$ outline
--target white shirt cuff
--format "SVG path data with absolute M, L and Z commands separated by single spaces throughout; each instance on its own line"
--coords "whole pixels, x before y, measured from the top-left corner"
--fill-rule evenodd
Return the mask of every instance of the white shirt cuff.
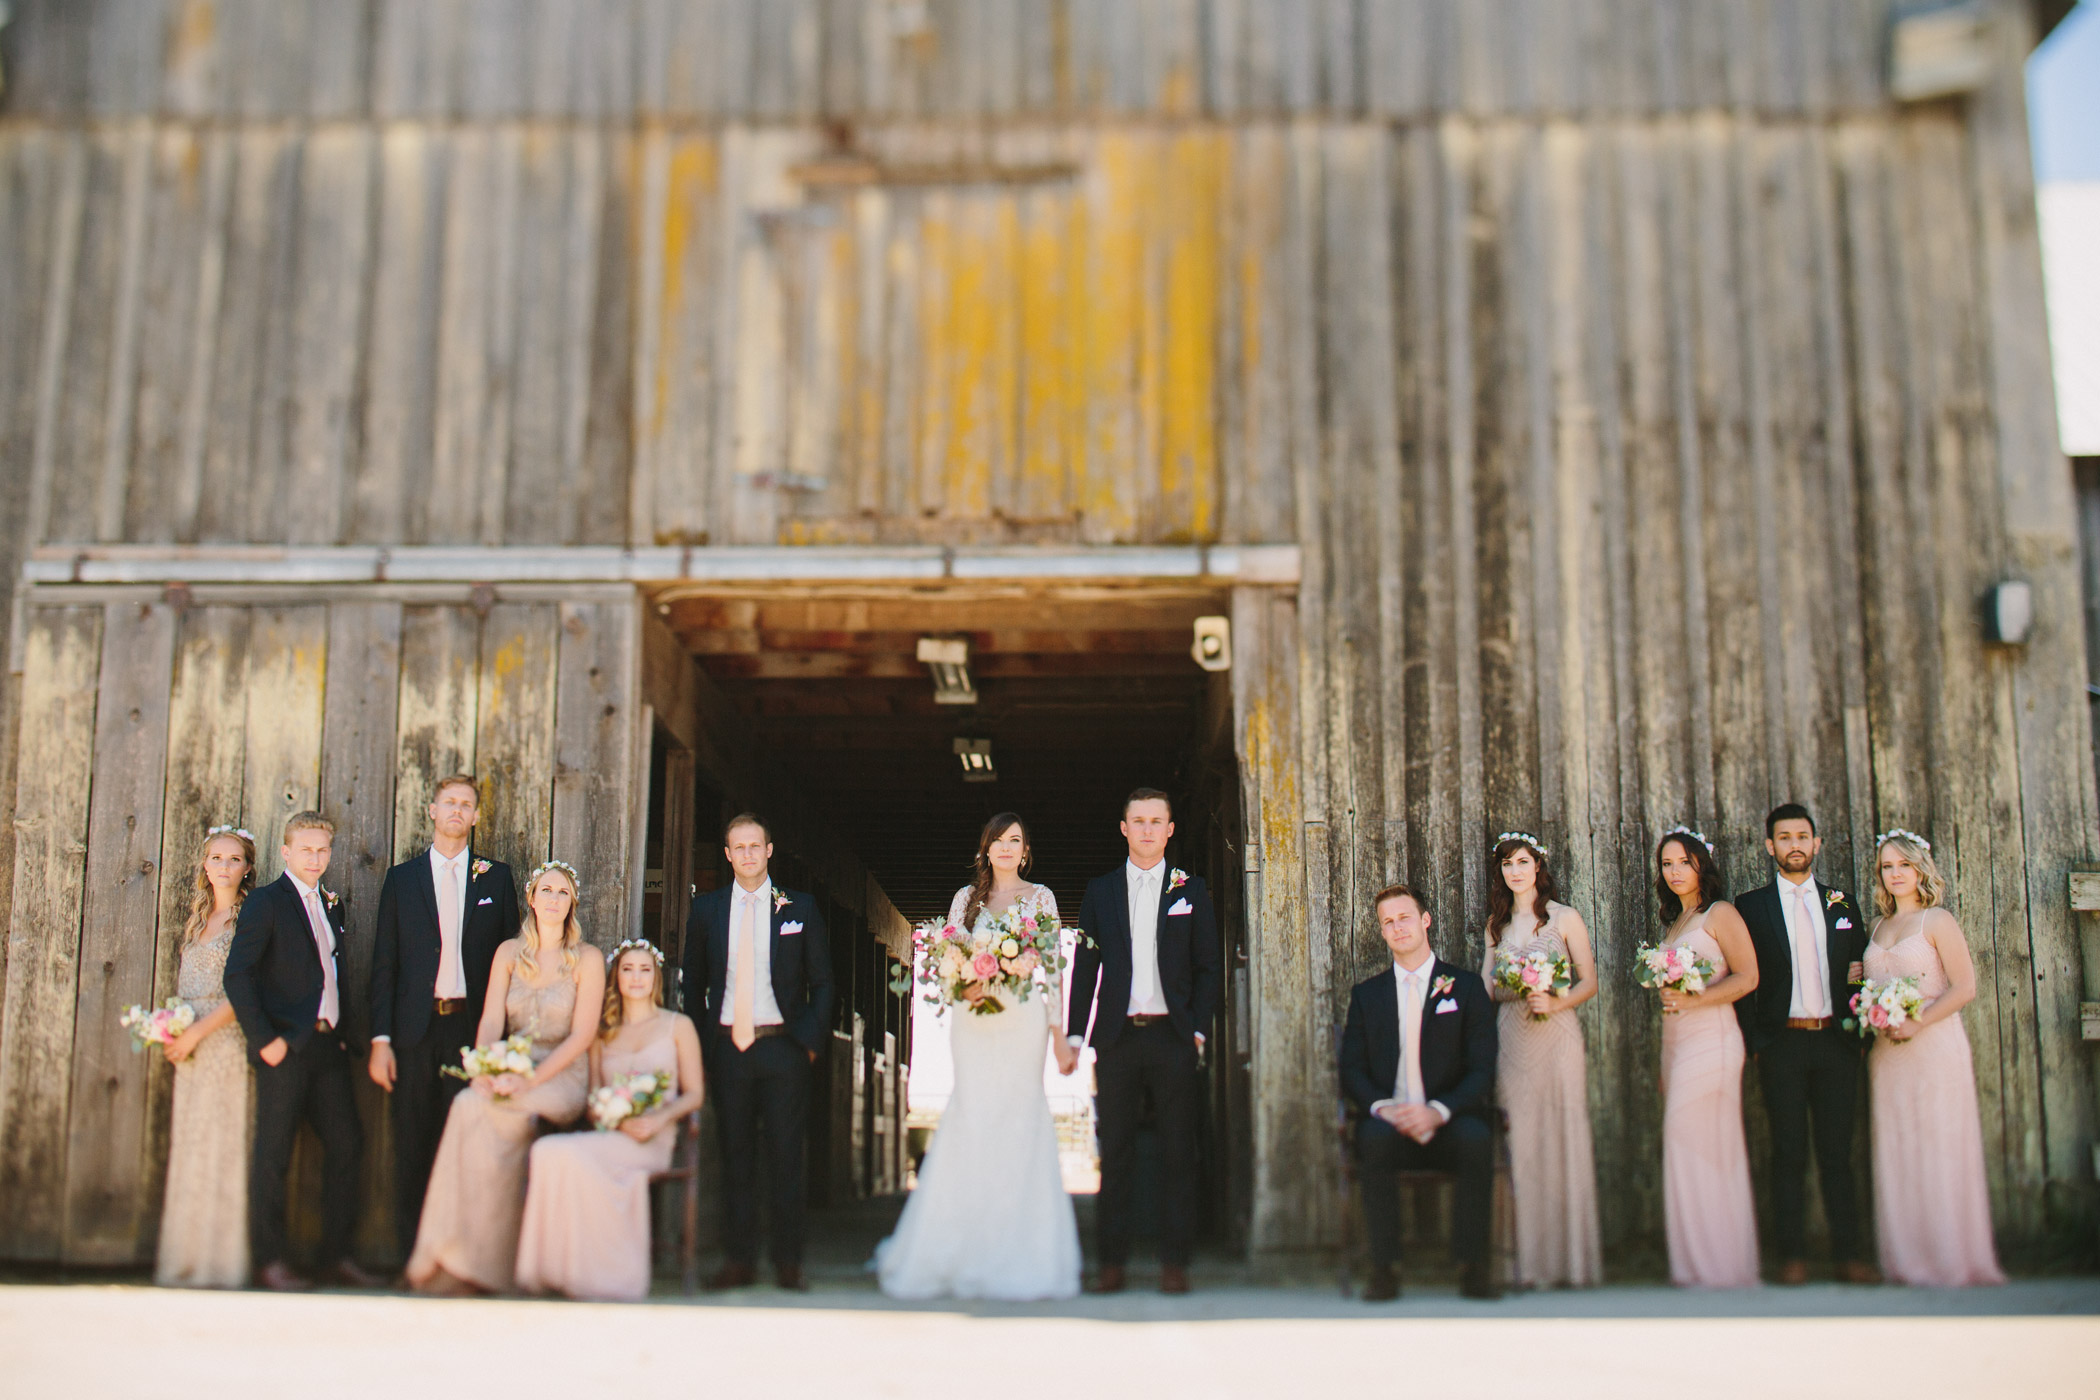
M 1085 1039 L 1083 1035 L 1067 1035 L 1067 1042 L 1070 1047 L 1076 1049 L 1084 1048 L 1085 1043 Z
M 1428 1105 L 1438 1113 L 1442 1122 L 1448 1123 L 1452 1116 L 1451 1112 L 1441 1101 L 1430 1101 Z
M 374 1035 L 370 1037 L 370 1043 L 375 1044 L 390 1044 L 391 1040 L 391 1035 Z

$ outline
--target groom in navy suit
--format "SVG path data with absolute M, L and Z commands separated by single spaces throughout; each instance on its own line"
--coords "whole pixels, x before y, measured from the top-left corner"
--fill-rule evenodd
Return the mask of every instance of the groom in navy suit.
M 1092 1291 L 1111 1294 L 1125 1287 L 1137 1132 L 1149 1097 L 1160 1146 L 1160 1230 L 1161 1292 L 1187 1293 L 1196 1181 L 1196 1112 L 1200 1089 L 1199 1056 L 1212 1023 L 1220 983 L 1217 927 L 1204 880 L 1167 866 L 1164 850 L 1174 828 L 1168 795 L 1142 787 L 1127 799 L 1121 828 L 1129 850 L 1125 865 L 1089 883 L 1077 922 L 1085 935 L 1073 959 L 1067 1040 L 1076 1051 L 1090 1041 L 1095 1046 L 1101 1170 L 1097 1212 L 1099 1271 Z

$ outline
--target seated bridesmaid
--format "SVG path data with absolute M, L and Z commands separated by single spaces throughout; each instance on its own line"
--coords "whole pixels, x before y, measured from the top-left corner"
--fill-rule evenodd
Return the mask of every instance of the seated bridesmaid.
M 534 870 L 526 886 L 529 914 L 520 935 L 498 947 L 475 1044 L 486 1048 L 516 1034 L 530 1037 L 533 1071 L 478 1078 L 453 1098 L 434 1164 L 406 1280 L 419 1291 L 449 1296 L 511 1290 L 530 1148 L 542 1121 L 567 1125 L 583 1111 L 587 1092 L 587 1053 L 595 1040 L 606 975 L 600 958 L 585 951 L 576 914 L 578 884 L 574 869 L 556 860 Z
M 1869 1052 L 1870 1117 L 1877 1231 L 1882 1271 L 1890 1280 L 1919 1287 L 2004 1283 L 1995 1251 L 1972 1054 L 1959 1011 L 1976 996 L 1976 974 L 1961 927 L 1942 903 L 1946 886 L 1924 837 L 1896 828 L 1877 839 L 1876 923 L 1865 954 L 1865 973 L 1877 985 L 1912 977 L 1924 1002 L 1916 1019 L 1878 1034 Z
M 532 1147 L 529 1185 L 517 1259 L 517 1286 L 527 1292 L 556 1291 L 581 1300 L 640 1300 L 650 1287 L 650 1229 L 649 1176 L 669 1166 L 680 1122 L 703 1102 L 700 1040 L 690 1019 L 664 1008 L 663 954 L 645 941 L 629 941 L 616 948 L 598 1036 L 589 1053 L 591 1089 L 617 1084 L 624 1076 L 655 1072 L 670 1076 L 670 1087 L 659 1106 L 621 1122 L 615 1130 L 562 1134 L 543 1138 Z

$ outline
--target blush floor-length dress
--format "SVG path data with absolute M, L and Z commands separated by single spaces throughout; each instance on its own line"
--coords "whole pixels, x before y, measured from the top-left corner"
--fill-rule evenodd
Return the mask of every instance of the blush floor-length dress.
M 1995 1252 L 1971 1047 L 1959 1014 L 1928 1026 L 1906 1041 L 1876 1040 L 1869 1053 L 1872 1158 L 1880 1265 L 1889 1280 L 1922 1287 L 2004 1283 Z M 1876 982 L 1913 975 L 1927 1001 L 1942 995 L 1950 984 L 1943 963 L 1921 926 L 1889 946 L 1871 942 L 1864 957 L 1867 975 Z
M 1520 1000 L 1499 1005 L 1497 1095 L 1507 1115 L 1511 1189 L 1515 1206 L 1516 1267 L 1513 1282 L 1527 1287 L 1594 1286 L 1602 1281 L 1600 1236 L 1591 1128 L 1587 1104 L 1585 1048 L 1581 1026 L 1573 1012 L 1562 1011 L 1540 1022 Z M 1523 957 L 1540 950 L 1565 958 L 1569 951 L 1557 925 L 1567 906 L 1553 903 L 1545 926 L 1506 942 L 1498 951 L 1501 956 Z
M 676 1122 L 667 1124 L 645 1143 L 619 1131 L 562 1133 L 541 1138 L 531 1148 L 528 1186 L 516 1266 L 516 1284 L 524 1292 L 556 1291 L 576 1299 L 632 1301 L 647 1297 L 651 1281 L 649 1177 L 669 1167 L 680 1127 Z M 607 1045 L 599 1052 L 603 1082 L 610 1083 L 626 1075 L 658 1071 L 670 1075 L 666 1101 L 680 1094 L 674 1013 L 662 1012 L 656 1018 L 655 1034 L 628 1049 Z
M 154 1281 L 165 1286 L 238 1288 L 247 1284 L 250 1268 L 247 1217 L 247 1184 L 252 1127 L 253 1077 L 243 1033 L 236 1021 L 207 1037 L 189 1057 L 175 1067 L 169 1155 Z M 176 991 L 201 1020 L 224 1004 L 223 972 L 236 924 L 230 917 L 218 937 L 182 946 Z
M 1075 1212 L 1060 1173 L 1056 1128 L 1043 1087 L 1048 1029 L 1059 1021 L 1058 984 L 1046 978 L 1031 997 L 995 1014 L 977 1015 L 962 1007 L 948 1009 L 955 1085 L 895 1232 L 877 1248 L 873 1265 L 885 1294 L 902 1299 L 953 1298 L 1014 1301 L 1072 1298 L 1079 1292 L 1081 1256 Z M 1055 899 L 1046 888 L 1033 887 L 1016 904 L 1055 913 Z M 968 889 L 958 892 L 949 917 L 961 919 Z
M 1741 1107 L 1741 1083 L 1746 1050 L 1732 1005 L 1704 1007 L 1663 1016 L 1662 1077 L 1664 1099 L 1663 1162 L 1665 1221 L 1672 1282 L 1683 1287 L 1742 1288 L 1759 1284 L 1758 1244 L 1749 1165 Z M 1669 942 L 1710 961 L 1715 981 L 1726 975 L 1727 963 L 1717 940 L 1704 929 L 1702 920 Z

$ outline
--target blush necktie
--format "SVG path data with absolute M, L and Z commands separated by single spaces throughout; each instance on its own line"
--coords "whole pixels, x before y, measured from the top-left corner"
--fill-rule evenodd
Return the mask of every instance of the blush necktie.
M 464 996 L 460 954 L 461 928 L 461 904 L 457 868 L 452 861 L 444 863 L 444 877 L 438 892 L 441 943 L 439 964 L 435 983 L 438 997 Z
M 752 912 L 754 897 L 739 890 L 734 900 L 732 937 L 734 941 L 736 964 L 733 994 L 732 1042 L 739 1051 L 748 1050 L 755 1040 L 754 1010 L 755 996 L 755 943 Z
M 1801 1001 L 1804 1015 L 1813 1018 L 1828 1014 L 1822 976 L 1814 944 L 1817 928 L 1807 886 L 1801 886 L 1795 892 L 1797 935 L 1794 940 L 1796 982 L 1801 989 Z
M 1422 1012 L 1422 995 L 1418 977 L 1410 975 L 1403 978 L 1401 1000 L 1401 1027 L 1402 1033 L 1400 1083 L 1397 1087 L 1404 1103 L 1417 1106 L 1425 1101 L 1420 1064 L 1419 1037 Z
M 339 1023 L 340 1015 L 339 996 L 331 932 L 317 893 L 307 893 L 303 899 L 324 976 L 324 986 L 316 1017 L 332 1027 Z

